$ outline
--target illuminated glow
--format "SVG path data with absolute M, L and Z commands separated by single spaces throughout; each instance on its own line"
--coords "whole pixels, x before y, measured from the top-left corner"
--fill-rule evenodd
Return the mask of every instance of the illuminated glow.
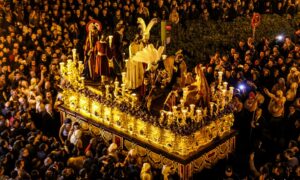
M 282 35 L 277 35 L 276 38 L 276 40 L 281 41 L 285 40 L 284 39 L 284 36 Z

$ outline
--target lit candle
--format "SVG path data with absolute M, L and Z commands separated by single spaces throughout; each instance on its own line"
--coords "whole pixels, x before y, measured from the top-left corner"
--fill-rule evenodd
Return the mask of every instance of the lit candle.
M 125 94 L 125 84 L 123 83 L 121 85 L 122 91 L 122 95 L 124 98 Z
M 177 109 L 177 106 L 173 106 L 172 109 L 173 113 L 176 113 Z
M 71 67 L 72 61 L 73 60 L 69 59 L 67 61 L 67 69 L 69 73 L 71 71 Z
M 67 64 L 71 64 L 72 62 L 71 58 L 70 60 L 69 58 L 67 61 Z
M 125 59 L 125 67 L 127 70 L 128 66 L 128 59 Z
M 195 104 L 190 104 L 190 117 L 193 117 L 194 116 L 194 112 Z
M 117 91 L 119 86 L 119 82 L 117 80 L 114 82 L 115 86 L 115 91 Z
M 210 102 L 210 111 L 211 117 L 213 114 L 213 109 L 214 103 L 212 102 Z
M 122 83 L 125 84 L 126 84 L 126 72 L 123 72 L 121 73 L 122 77 Z
M 109 37 L 109 46 L 111 49 L 112 45 L 112 42 L 113 36 L 111 35 L 107 36 Z
M 78 66 L 79 68 L 83 67 L 83 61 L 78 61 Z
M 223 89 L 227 90 L 228 83 L 227 82 L 223 82 Z
M 132 108 L 134 108 L 136 99 L 136 94 L 134 92 L 132 95 Z
M 106 91 L 106 98 L 109 98 L 109 85 L 105 85 Z
M 75 63 L 76 59 L 76 49 L 74 49 L 76 48 L 72 49 L 73 60 Z
M 180 99 L 180 103 L 182 110 L 184 107 L 184 100 L 182 99 Z
M 201 109 L 197 109 L 196 112 L 196 121 L 199 122 L 201 117 L 201 112 L 202 114 Z
M 226 91 L 226 89 L 222 89 L 222 95 L 224 99 L 226 96 L 227 89 Z
M 60 62 L 59 64 L 60 66 L 60 70 L 61 74 L 64 73 L 64 67 L 65 63 L 64 62 Z
M 221 71 L 218 72 L 218 76 L 219 84 L 223 83 L 222 82 L 222 80 L 223 72 Z

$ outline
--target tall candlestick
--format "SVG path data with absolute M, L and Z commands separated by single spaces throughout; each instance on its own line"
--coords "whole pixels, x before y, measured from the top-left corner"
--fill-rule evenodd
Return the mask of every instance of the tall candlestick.
M 105 85 L 106 91 L 106 98 L 109 98 L 109 85 Z
M 194 116 L 194 112 L 195 104 L 190 104 L 190 117 L 193 117 Z
M 226 91 L 226 89 L 222 89 L 222 97 L 225 98 L 226 96 L 227 89 Z
M 227 90 L 228 83 L 227 82 L 223 82 L 223 89 Z
M 111 49 L 112 45 L 112 42 L 113 36 L 111 35 L 108 36 L 109 40 L 109 46 Z
M 222 82 L 223 73 L 224 72 L 220 71 L 218 73 L 218 78 L 219 82 L 218 82 L 220 86 Z
M 136 100 L 136 94 L 134 92 L 132 95 L 132 108 L 134 108 Z
M 201 113 L 202 113 L 201 109 L 197 109 L 196 112 L 196 122 L 199 122 L 201 117 Z
M 213 113 L 213 109 L 214 103 L 212 102 L 210 102 L 210 114 L 212 117 Z
M 177 106 L 173 106 L 172 109 L 173 113 L 176 113 L 177 111 Z
M 186 100 L 188 92 L 188 88 L 183 88 L 183 97 L 184 103 Z
M 74 63 L 76 60 L 76 49 L 74 49 L 76 48 L 72 49 L 72 54 Z
M 67 69 L 69 73 L 71 70 L 72 61 L 73 60 L 69 59 L 67 61 Z
M 114 83 L 115 87 L 115 90 L 118 90 L 119 84 L 120 83 L 116 80 Z
M 122 91 L 122 95 L 124 98 L 125 94 L 125 84 L 123 83 L 121 85 Z
M 184 125 L 186 124 L 186 116 L 188 111 L 185 107 L 183 110 L 182 108 L 182 123 L 181 121 L 182 125 Z
M 127 71 L 128 65 L 128 59 L 125 59 L 125 67 Z
M 125 84 L 126 84 L 126 72 L 123 72 L 121 73 L 122 77 L 122 83 Z
M 183 99 L 180 99 L 180 105 L 182 110 L 184 107 L 184 103 L 185 103 Z
M 65 68 L 64 70 L 65 66 L 65 63 L 63 62 L 61 62 L 59 63 L 60 67 L 60 71 L 63 75 Z

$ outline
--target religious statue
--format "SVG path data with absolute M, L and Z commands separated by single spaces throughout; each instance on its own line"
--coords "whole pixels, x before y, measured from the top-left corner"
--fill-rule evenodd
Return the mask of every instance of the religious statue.
M 147 46 L 148 45 L 148 41 L 150 37 L 150 31 L 153 26 L 157 23 L 157 19 L 155 18 L 151 20 L 147 26 L 146 26 L 145 22 L 142 18 L 138 18 L 137 22 L 141 31 L 141 35 L 137 35 L 133 42 L 130 44 L 129 49 L 129 57 L 127 65 L 127 87 L 130 89 L 135 89 L 143 85 L 144 78 L 144 74 L 145 70 L 142 62 L 133 61 L 132 58 L 137 52 L 143 50 L 143 48 Z
M 108 45 L 105 39 L 105 36 L 103 35 L 101 35 L 101 37 L 100 41 L 97 41 L 95 47 L 95 56 L 96 54 L 95 66 L 94 77 L 97 78 L 102 77 L 104 78 L 109 76 L 109 65 L 107 57 L 107 51 Z
M 133 61 L 132 58 L 135 54 L 143 49 L 143 44 L 139 41 L 141 40 L 138 35 L 136 37 L 129 47 L 129 58 L 127 64 L 127 87 L 130 89 L 135 89 L 139 87 L 143 84 L 144 76 L 144 70 L 143 63 L 141 62 Z
M 185 85 L 185 80 L 187 72 L 187 68 L 186 64 L 183 59 L 183 57 L 182 50 L 179 50 L 174 56 L 170 56 L 165 59 L 164 62 L 164 66 L 166 70 L 168 73 L 168 77 L 170 77 L 170 84 L 170 88 L 175 85 L 179 87 L 184 87 Z
M 159 76 L 157 69 L 158 65 L 158 61 L 162 58 L 161 57 L 165 47 L 161 46 L 157 49 L 152 45 L 154 44 L 149 44 L 142 50 L 138 52 L 131 58 L 133 61 L 145 63 L 147 64 L 147 68 L 145 73 L 144 82 L 144 83 L 147 82 L 146 86 L 147 86 L 151 89 L 148 89 L 148 93 L 144 95 L 148 109 L 151 105 L 151 103 L 149 104 L 152 94 L 153 90 L 155 89 L 158 78 L 158 74 Z
M 154 25 L 158 22 L 158 19 L 157 18 L 153 18 L 148 24 L 147 26 L 145 22 L 142 18 L 138 18 L 137 20 L 140 30 L 141 28 L 142 39 L 145 44 L 148 44 L 148 42 L 150 38 L 150 31 Z
M 101 24 L 100 22 L 95 20 L 91 20 L 86 26 L 87 35 L 85 43 L 84 54 L 84 59 L 85 69 L 84 71 L 85 77 L 90 79 L 95 80 L 96 79 L 95 74 L 96 57 L 95 52 L 95 46 L 96 42 L 100 40 L 99 36 L 101 29 Z
M 203 71 L 202 68 L 205 68 L 200 64 L 195 67 L 196 78 L 196 82 L 198 92 L 198 96 L 196 97 L 200 96 L 200 102 L 199 102 L 202 107 L 207 106 L 211 100 L 211 90 L 206 79 Z
M 111 76 L 116 77 L 116 76 L 121 77 L 121 73 L 123 70 L 125 66 L 124 65 L 124 60 L 123 45 L 125 42 L 124 36 L 125 26 L 124 26 L 122 21 L 118 23 L 116 27 L 116 30 L 112 36 L 109 36 L 109 46 L 108 57 L 111 69 L 114 71 L 112 73 L 111 71 Z

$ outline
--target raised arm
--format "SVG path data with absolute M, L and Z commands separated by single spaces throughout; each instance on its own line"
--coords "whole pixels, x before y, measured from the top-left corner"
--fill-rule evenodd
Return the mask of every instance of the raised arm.
M 264 88 L 264 91 L 266 95 L 273 99 L 277 100 L 276 96 L 274 94 L 270 93 L 268 89 L 266 88 Z
M 44 81 L 44 73 L 47 71 L 44 69 L 42 69 L 41 73 L 41 77 L 39 83 L 36 85 L 39 87 L 41 87 Z

